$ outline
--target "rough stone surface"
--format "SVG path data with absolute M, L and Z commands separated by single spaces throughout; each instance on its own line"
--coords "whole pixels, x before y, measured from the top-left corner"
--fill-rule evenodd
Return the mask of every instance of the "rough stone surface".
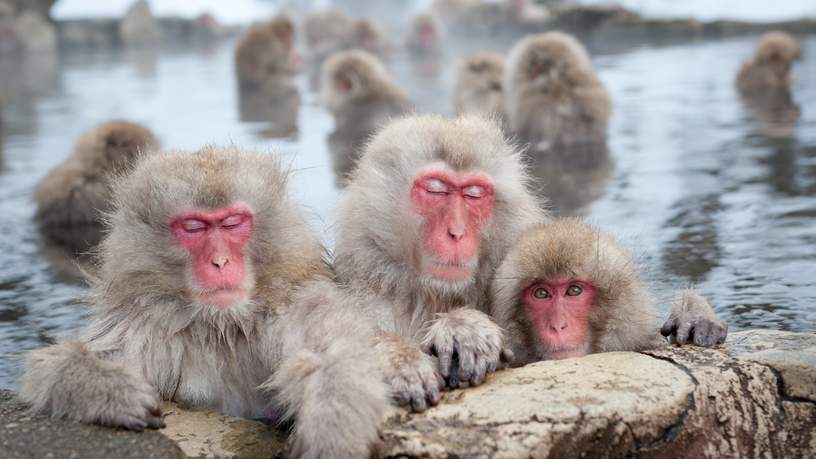
M 49 458 L 116 459 L 141 458 L 179 458 L 184 457 L 181 449 L 172 441 L 155 431 L 137 433 L 65 421 L 53 420 L 44 416 L 32 415 L 25 406 L 16 401 L 14 393 L 0 389 L 0 456 L 4 459 L 30 458 L 34 459 Z
M 188 458 L 271 458 L 283 451 L 286 440 L 285 433 L 278 431 L 262 422 L 231 417 L 208 411 L 182 410 L 177 404 L 167 402 L 162 406 L 167 427 L 159 431 L 177 444 Z
M 395 413 L 381 432 L 385 457 L 486 457 L 497 458 L 524 457 L 812 457 L 816 451 L 816 403 L 806 395 L 814 392 L 813 334 L 793 334 L 782 332 L 744 332 L 731 334 L 728 347 L 713 350 L 690 347 L 668 347 L 644 353 L 608 353 L 560 361 L 540 362 L 516 370 L 499 372 L 481 387 L 447 393 L 439 406 L 421 414 Z

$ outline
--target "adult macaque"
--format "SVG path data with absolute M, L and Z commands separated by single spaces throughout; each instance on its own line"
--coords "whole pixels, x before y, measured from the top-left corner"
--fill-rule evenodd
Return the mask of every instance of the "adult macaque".
M 299 68 L 300 58 L 294 48 L 294 25 L 288 17 L 279 15 L 266 22 L 256 24 L 244 33 L 238 44 L 235 54 L 235 65 L 237 77 L 241 88 L 254 88 L 260 85 L 273 83 L 282 86 L 290 86 L 292 78 Z
M 793 36 L 785 32 L 773 31 L 766 33 L 761 37 L 753 57 L 742 65 L 737 76 L 737 87 L 743 101 L 753 114 L 765 134 L 775 137 L 786 137 L 792 133 L 800 114 L 800 109 L 793 100 L 791 90 L 791 68 L 794 60 L 800 57 L 799 44 Z
M 566 144 L 587 143 L 601 143 L 606 141 L 607 127 L 611 109 L 611 99 L 604 86 L 596 76 L 586 51 L 574 38 L 559 32 L 550 32 L 524 38 L 514 46 L 509 55 L 504 73 L 505 108 L 509 129 L 520 141 L 532 144 L 534 149 L 546 149 Z
M 82 135 L 74 149 L 65 161 L 48 173 L 38 185 L 35 191 L 36 210 L 35 219 L 46 237 L 59 245 L 71 247 L 77 253 L 86 251 L 98 243 L 101 236 L 101 215 L 111 209 L 111 193 L 109 181 L 112 176 L 131 167 L 140 155 L 152 153 L 160 144 L 152 132 L 142 125 L 125 121 L 110 121 L 100 124 Z
M 492 289 L 491 317 L 508 332 L 517 365 L 539 360 L 570 358 L 598 352 L 644 350 L 666 344 L 658 333 L 657 320 L 651 297 L 639 278 L 632 254 L 614 239 L 578 219 L 568 218 L 534 226 L 528 229 L 510 251 L 496 274 Z M 673 300 L 671 316 L 659 332 L 666 336 L 671 335 L 679 345 L 689 342 L 708 347 L 724 342 L 728 326 L 717 320 L 708 302 L 696 292 L 687 290 L 678 293 Z
M 443 24 L 436 15 L 430 12 L 422 12 L 415 16 L 411 22 L 406 43 L 408 50 L 416 54 L 424 55 L 429 54 L 437 54 L 442 52 L 446 34 Z
M 484 314 L 489 281 L 508 248 L 525 227 L 545 217 L 540 205 L 527 189 L 528 180 L 518 154 L 507 142 L 497 124 L 471 115 L 449 120 L 436 116 L 413 116 L 394 121 L 382 129 L 367 145 L 339 206 L 334 262 L 338 280 L 359 297 L 357 303 L 367 310 L 363 315 L 377 319 L 382 330 L 378 347 L 386 358 L 385 370 L 400 402 L 420 411 L 438 400 L 437 366 L 430 354 L 438 357 L 438 369 L 451 388 L 480 384 L 488 373 L 503 365 L 508 358 L 502 330 Z
M 329 145 L 333 154 L 338 175 L 345 175 L 354 163 L 365 140 L 390 119 L 401 115 L 411 110 L 411 105 L 405 94 L 393 79 L 381 61 L 369 53 L 358 50 L 338 52 L 325 62 L 322 70 L 321 89 L 321 98 L 323 103 L 332 114 L 335 121 L 335 129 L 329 137 Z M 341 164 L 348 167 L 337 167 Z
M 380 25 L 367 18 L 360 18 L 355 20 L 351 32 L 351 42 L 349 48 L 363 50 L 384 58 L 388 55 L 391 49 L 387 33 Z
M 271 156 L 251 154 L 232 148 L 207 147 L 195 155 L 183 152 L 150 155 L 115 186 L 115 211 L 109 216 L 110 231 L 100 247 L 100 266 L 93 280 L 93 318 L 79 339 L 67 339 L 27 355 L 19 388 L 21 397 L 37 411 L 85 422 L 137 430 L 163 427 L 159 403 L 163 399 L 243 417 L 296 418 L 291 453 L 292 457 L 366 457 L 375 439 L 387 398 L 387 388 L 370 352 L 370 336 L 360 317 L 333 295 L 321 247 L 286 196 L 286 177 Z
M 466 57 L 459 65 L 454 90 L 454 106 L 456 114 L 473 113 L 492 116 L 501 115 L 503 110 L 502 80 L 504 63 L 504 58 L 497 53 L 485 52 L 479 52 Z

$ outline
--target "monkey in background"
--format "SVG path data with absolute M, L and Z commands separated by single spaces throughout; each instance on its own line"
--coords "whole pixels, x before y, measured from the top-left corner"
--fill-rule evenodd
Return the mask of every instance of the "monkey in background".
M 371 139 L 355 169 L 338 208 L 334 264 L 337 281 L 356 297 L 363 316 L 375 319 L 381 328 L 377 347 L 383 359 L 383 370 L 400 402 L 419 412 L 439 401 L 440 386 L 463 387 L 481 384 L 489 373 L 503 366 L 509 358 L 502 331 L 487 315 L 487 295 L 493 273 L 524 228 L 545 218 L 546 213 L 528 189 L 529 182 L 518 152 L 506 141 L 498 124 L 474 115 L 448 119 L 433 115 L 409 116 L 389 123 Z
M 85 252 L 96 245 L 101 237 L 101 219 L 103 214 L 111 209 L 111 193 L 109 181 L 111 177 L 130 168 L 140 155 L 150 154 L 159 147 L 159 142 L 151 131 L 142 125 L 126 121 L 117 120 L 102 123 L 82 135 L 72 153 L 59 165 L 48 173 L 37 186 L 34 195 L 37 207 L 34 218 L 46 238 L 76 254 Z
M 79 339 L 67 339 L 27 354 L 19 387 L 20 397 L 36 411 L 84 422 L 136 430 L 164 427 L 160 411 L 160 399 L 219 411 L 236 417 L 296 418 L 290 452 L 291 457 L 317 458 L 326 457 L 354 458 L 369 456 L 386 405 L 388 389 L 377 366 L 365 320 L 334 294 L 322 248 L 286 194 L 286 177 L 273 157 L 228 148 L 206 147 L 198 153 L 172 152 L 147 156 L 130 174 L 114 183 L 115 210 L 109 216 L 109 232 L 99 248 L 99 266 L 92 280 L 93 316 Z
M 693 290 L 681 291 L 673 298 L 670 319 L 659 330 L 652 299 L 639 277 L 632 254 L 614 239 L 576 218 L 566 218 L 530 227 L 512 248 L 496 273 L 491 290 L 491 316 L 508 334 L 516 365 L 542 360 L 576 357 L 598 352 L 647 350 L 666 344 L 660 335 L 671 336 L 679 344 L 693 341 L 697 345 L 710 347 L 725 341 L 728 327 L 716 318 L 706 299 Z
M 514 45 L 506 62 L 504 75 L 505 109 L 509 131 L 522 142 L 531 144 L 533 151 L 553 148 L 557 146 L 581 143 L 605 143 L 608 123 L 611 110 L 611 99 L 605 87 L 597 77 L 585 49 L 572 37 L 560 32 L 549 32 L 524 38 Z
M 400 116 L 412 110 L 411 103 L 380 60 L 371 54 L 360 50 L 338 52 L 325 62 L 321 74 L 321 99 L 324 105 L 333 115 L 335 122 L 335 128 L 328 140 L 333 156 L 334 168 L 340 185 L 345 181 L 345 177 L 356 162 L 363 144 L 376 130 L 390 119 Z
M 367 18 L 359 18 L 354 21 L 351 32 L 351 38 L 350 49 L 361 49 L 378 56 L 383 59 L 390 54 L 391 48 L 387 32 L 378 24 Z
M 466 113 L 471 112 L 488 116 L 501 116 L 503 112 L 503 103 L 502 82 L 504 63 L 504 59 L 500 54 L 489 52 L 479 52 L 468 56 L 458 65 L 456 81 L 454 89 L 454 107 L 456 114 L 460 115 Z
M 446 34 L 444 26 L 437 16 L 431 12 L 427 11 L 417 14 L 412 20 L 408 32 L 406 43 L 406 48 L 411 52 L 417 55 L 434 55 L 442 53 Z
M 298 70 L 300 58 L 294 48 L 294 26 L 290 18 L 283 15 L 279 15 L 266 22 L 255 24 L 246 31 L 239 41 L 235 53 L 235 67 L 240 89 L 254 89 L 263 84 L 272 84 L 284 87 L 292 85 L 292 79 Z
M 751 59 L 743 63 L 736 78 L 736 84 L 742 100 L 757 120 L 763 132 L 771 137 L 786 137 L 791 134 L 800 115 L 800 110 L 797 104 L 793 101 L 791 89 L 791 68 L 794 60 L 798 59 L 801 54 L 799 45 L 795 37 L 783 31 L 771 31 L 762 35 Z

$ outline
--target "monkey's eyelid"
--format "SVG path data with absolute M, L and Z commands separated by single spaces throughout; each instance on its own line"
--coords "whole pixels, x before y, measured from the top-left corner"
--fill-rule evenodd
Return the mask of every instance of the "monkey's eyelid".
M 422 184 L 425 190 L 431 193 L 445 193 L 449 192 L 449 188 L 443 181 L 436 179 L 425 179 Z
M 483 187 L 475 185 L 471 185 L 464 188 L 463 193 L 466 197 L 473 198 L 479 198 L 483 197 L 485 193 L 485 189 Z

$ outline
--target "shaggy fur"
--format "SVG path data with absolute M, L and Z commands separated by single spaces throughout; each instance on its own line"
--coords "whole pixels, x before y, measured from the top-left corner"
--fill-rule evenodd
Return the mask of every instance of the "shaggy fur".
M 453 320 L 447 323 L 466 325 L 450 332 L 458 335 L 459 353 L 471 353 L 489 359 L 496 356 L 491 344 L 503 338 L 487 317 L 476 312 L 487 310 L 486 298 L 490 279 L 509 247 L 525 227 L 544 218 L 544 212 L 528 190 L 528 178 L 517 152 L 507 143 L 496 123 L 474 116 L 446 119 L 436 116 L 414 116 L 395 121 L 387 126 L 368 144 L 339 207 L 338 215 L 335 266 L 338 278 L 358 296 L 368 315 L 377 319 L 384 333 L 389 337 L 383 345 L 393 350 L 385 355 L 418 356 L 421 375 L 397 361 L 385 362 L 389 380 L 408 380 L 400 388 L 407 391 L 410 400 L 433 399 L 432 389 L 426 395 L 423 386 L 435 387 L 435 376 L 426 366 L 428 355 L 416 352 L 419 342 L 444 353 L 446 339 L 438 327 L 427 328 L 436 319 L 442 320 L 455 309 L 468 308 L 463 314 L 473 313 L 469 321 Z M 455 171 L 482 171 L 491 177 L 495 186 L 493 217 L 482 226 L 477 268 L 473 280 L 453 284 L 430 280 L 421 273 L 418 260 L 422 249 L 423 219 L 412 209 L 408 198 L 415 175 L 423 168 L 432 164 L 441 164 Z M 454 370 L 442 369 L 442 373 L 455 374 L 461 369 L 464 377 L 454 383 L 465 385 L 480 382 L 480 376 L 471 368 L 457 368 L 454 361 Z M 483 349 L 489 349 L 488 355 L 481 355 Z
M 273 407 L 282 409 L 281 417 L 296 417 L 293 454 L 299 457 L 362 457 L 376 441 L 387 392 L 370 350 L 370 332 L 335 292 L 318 243 L 286 194 L 286 178 L 273 158 L 228 148 L 208 147 L 194 155 L 182 152 L 152 155 L 141 162 L 132 173 L 115 183 L 115 210 L 109 217 L 110 233 L 103 242 L 91 300 L 95 314 L 79 340 L 68 340 L 28 354 L 19 394 L 38 411 L 78 420 L 136 429 L 159 426 L 158 398 L 244 417 L 276 417 Z M 224 309 L 193 302 L 190 254 L 173 241 L 168 224 L 176 213 L 194 208 L 216 209 L 239 202 L 246 204 L 254 213 L 254 234 L 245 247 L 246 270 L 253 292 L 249 301 Z
M 545 354 L 536 337 L 531 333 L 532 327 L 520 298 L 523 291 L 534 281 L 543 279 L 564 278 L 587 279 L 596 287 L 596 297 L 590 317 L 589 352 L 632 351 L 653 348 L 666 343 L 657 333 L 657 319 L 651 296 L 639 278 L 636 262 L 631 253 L 616 240 L 576 218 L 566 218 L 532 227 L 519 239 L 497 272 L 491 290 L 491 315 L 498 324 L 507 330 L 516 359 L 515 363 L 519 365 L 542 359 Z M 672 315 L 664 329 L 674 322 L 688 324 L 685 334 L 693 327 L 700 335 L 699 344 L 713 345 L 724 340 L 726 328 L 721 322 L 717 322 L 709 304 L 703 297 L 692 291 L 683 291 L 672 304 Z
M 503 112 L 503 103 L 502 78 L 504 66 L 504 58 L 499 54 L 487 52 L 479 52 L 466 57 L 459 65 L 454 91 L 454 107 L 457 114 L 474 113 L 489 116 L 501 116 Z
M 592 142 L 605 142 L 611 109 L 611 99 L 606 89 L 595 73 L 585 49 L 571 36 L 558 32 L 550 32 L 524 38 L 512 48 L 506 63 L 504 76 L 505 108 L 509 130 L 522 142 L 553 148 L 559 145 Z
M 294 35 L 294 25 L 288 17 L 279 15 L 267 22 L 256 24 L 249 28 L 240 39 L 235 52 L 235 66 L 237 78 L 242 88 L 254 88 L 265 83 L 271 82 L 282 87 L 292 85 L 291 79 L 297 70 L 293 47 Z
M 760 39 L 753 57 L 742 64 L 737 77 L 737 86 L 741 93 L 748 95 L 769 91 L 790 91 L 790 72 L 793 61 L 800 57 L 800 48 L 796 38 L 786 32 L 772 31 L 764 34 Z
M 111 121 L 100 124 L 82 135 L 74 149 L 64 162 L 51 171 L 38 185 L 35 191 L 35 198 L 37 205 L 35 220 L 43 227 L 62 227 L 76 225 L 97 225 L 101 223 L 102 213 L 111 209 L 111 190 L 109 184 L 110 177 L 131 167 L 140 155 L 150 154 L 159 147 L 159 142 L 151 131 L 141 125 L 125 121 Z

